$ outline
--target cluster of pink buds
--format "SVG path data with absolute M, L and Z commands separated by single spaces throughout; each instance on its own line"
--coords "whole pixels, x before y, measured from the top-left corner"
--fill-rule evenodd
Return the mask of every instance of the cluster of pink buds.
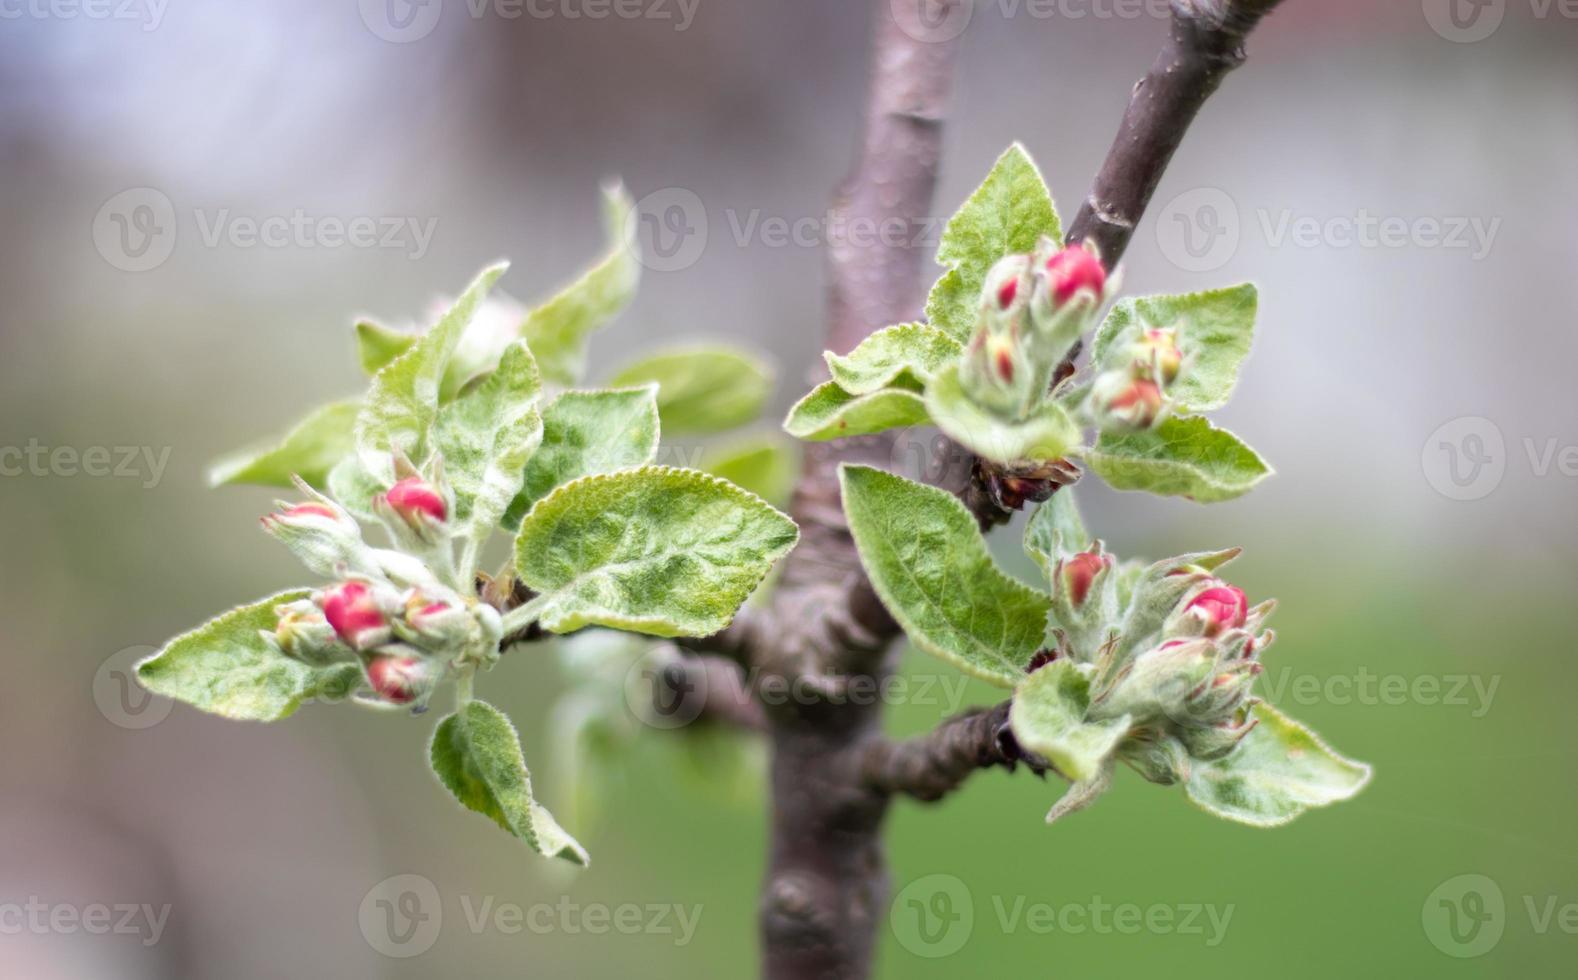
M 1167 390 L 1178 379 L 1184 361 L 1175 329 L 1146 328 L 1138 339 L 1121 351 L 1097 377 L 1092 386 L 1088 407 L 1093 420 L 1102 430 L 1132 430 L 1149 428 L 1164 418 L 1168 407 Z

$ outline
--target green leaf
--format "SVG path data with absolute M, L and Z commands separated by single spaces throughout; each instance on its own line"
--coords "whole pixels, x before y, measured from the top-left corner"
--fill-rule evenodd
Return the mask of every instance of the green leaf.
M 1006 255 L 1031 251 L 1043 235 L 1061 244 L 1062 231 L 1052 198 L 1037 168 L 1021 145 L 1016 142 L 1000 157 L 984 181 L 946 225 L 937 252 L 937 262 L 949 270 L 933 288 L 926 305 L 927 318 L 933 326 L 943 329 L 961 344 L 967 342 L 975 327 L 981 291 L 988 269 Z
M 569 391 L 560 394 L 543 412 L 543 439 L 525 469 L 523 488 L 512 503 L 502 523 L 513 531 L 534 503 L 562 485 L 582 477 L 645 465 L 654 459 L 659 445 L 660 427 L 655 388 L 648 386 L 632 389 Z
M 846 464 L 840 468 L 844 508 L 863 564 L 878 595 L 915 645 L 975 676 L 1002 687 L 1015 687 L 1041 642 L 1050 599 L 1003 573 L 995 564 L 969 511 L 950 494 L 873 468 Z
M 543 438 L 543 421 L 537 407 L 543 389 L 536 365 L 525 341 L 517 341 L 504 351 L 497 369 L 466 395 L 440 409 L 433 439 L 444 460 L 444 472 L 456 495 L 455 522 L 471 525 L 471 537 L 483 541 L 502 517 L 522 487 L 526 465 Z
M 369 375 L 374 375 L 385 366 L 406 352 L 418 340 L 418 335 L 384 326 L 368 319 L 356 321 L 355 328 L 358 358 L 363 371 Z
M 562 487 L 535 505 L 522 523 L 515 550 L 517 575 L 538 594 L 538 623 L 552 632 L 569 632 L 589 624 L 662 636 L 706 636 L 723 629 L 776 562 L 793 547 L 799 532 L 792 521 L 757 497 L 714 476 L 658 466 L 582 478 Z
M 515 728 L 501 712 L 486 702 L 471 700 L 437 725 L 430 750 L 431 765 L 438 778 L 462 805 L 489 818 L 545 856 L 562 858 L 584 867 L 590 862 L 586 850 L 560 827 L 546 808 L 533 801 L 530 779 Z
M 834 382 L 845 391 L 854 395 L 868 394 L 896 385 L 921 391 L 934 373 L 961 356 L 963 349 L 959 343 L 940 329 L 919 323 L 909 323 L 887 327 L 872 334 L 847 355 L 840 356 L 830 351 L 823 353 Z
M 1026 554 L 1034 560 L 1050 579 L 1058 562 L 1090 548 L 1093 541 L 1080 516 L 1072 487 L 1066 486 L 1057 490 L 1051 498 L 1038 506 L 1027 523 L 1023 543 Z
M 1128 299 L 1116 304 L 1096 333 L 1091 363 L 1104 365 L 1110 356 L 1121 356 L 1122 348 L 1140 338 L 1144 329 L 1177 327 L 1179 346 L 1185 357 L 1185 367 L 1167 393 L 1179 412 L 1196 413 L 1214 409 L 1226 404 L 1236 383 L 1239 368 L 1250 349 L 1257 308 L 1257 290 L 1251 283 L 1233 287 L 1184 295 L 1166 295 Z
M 1010 710 L 1010 727 L 1022 747 L 1049 760 L 1061 772 L 1076 782 L 1090 781 L 1097 776 L 1127 732 L 1131 721 L 1127 715 L 1097 722 L 1086 721 L 1090 698 L 1090 676 L 1094 667 L 1059 658 L 1030 674 L 1016 689 Z
M 985 458 L 1007 465 L 1024 461 L 1042 462 L 1063 458 L 1080 445 L 1080 429 L 1057 402 L 1049 400 L 1036 407 L 1025 420 L 1005 421 L 980 406 L 964 391 L 959 378 L 958 364 L 940 370 L 926 390 L 925 406 L 930 417 L 949 438 Z
M 402 451 L 415 462 L 421 462 L 427 452 L 430 430 L 437 416 L 440 386 L 457 343 L 491 287 L 508 266 L 503 262 L 484 270 L 431 330 L 424 334 L 406 352 L 380 369 L 374 377 L 355 427 L 357 448 L 364 470 L 378 479 L 391 479 L 393 470 L 392 451 Z
M 288 717 L 307 699 L 340 700 L 352 693 L 362 680 L 361 666 L 350 661 L 316 668 L 285 655 L 261 635 L 277 628 L 277 606 L 307 598 L 311 590 L 302 589 L 281 593 L 229 611 L 172 641 L 137 667 L 137 679 L 151 692 L 178 700 L 201 710 L 236 720 L 273 721 Z
M 1206 811 L 1223 818 L 1260 827 L 1282 826 L 1309 808 L 1353 798 L 1367 783 L 1371 775 L 1370 766 L 1339 756 L 1308 729 L 1263 702 L 1251 708 L 1257 723 L 1233 752 L 1219 760 L 1194 764 L 1185 786 L 1188 797 Z
M 703 469 L 761 497 L 776 506 L 787 504 L 797 473 L 797 456 L 777 439 L 760 438 L 705 451 Z
M 1105 433 L 1085 455 L 1089 467 L 1117 490 L 1141 490 L 1164 496 L 1181 496 L 1206 504 L 1240 497 L 1273 472 L 1261 457 L 1229 431 L 1213 427 L 1205 418 L 1196 416 L 1169 418 L 1152 429 L 1126 433 Z
M 374 521 L 378 519 L 372 507 L 373 498 L 388 489 L 392 481 L 381 482 L 365 471 L 359 457 L 353 454 L 347 456 L 329 472 L 327 479 L 327 491 L 341 506 L 354 515 L 365 520 Z
M 320 407 L 295 426 L 284 438 L 275 443 L 237 452 L 215 462 L 209 469 L 209 485 L 245 484 L 290 487 L 293 473 L 315 486 L 321 486 L 329 471 L 356 448 L 353 432 L 359 405 L 354 401 L 343 401 Z
M 603 205 L 607 251 L 602 259 L 546 302 L 530 311 L 521 329 L 535 356 L 545 379 L 558 384 L 574 384 L 585 374 L 587 343 L 590 335 L 623 310 L 633 298 L 641 274 L 634 236 L 626 234 L 624 223 L 634 205 L 622 184 L 605 185 Z
M 824 441 L 929 423 L 923 397 L 911 391 L 892 388 L 858 396 L 849 394 L 832 381 L 816 387 L 792 407 L 783 424 L 784 430 L 793 437 L 809 441 Z
M 721 347 L 669 352 L 650 357 L 624 368 L 609 383 L 615 387 L 632 387 L 650 383 L 658 384 L 657 400 L 663 432 L 668 435 L 721 432 L 757 419 L 772 388 L 772 371 L 756 357 Z

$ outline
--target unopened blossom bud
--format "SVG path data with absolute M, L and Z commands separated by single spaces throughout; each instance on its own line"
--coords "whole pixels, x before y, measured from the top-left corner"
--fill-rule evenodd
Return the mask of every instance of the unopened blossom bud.
M 458 602 L 431 596 L 420 591 L 415 591 L 406 598 L 401 620 L 395 624 L 397 632 L 404 638 L 418 643 L 426 649 L 435 650 L 444 648 L 455 649 L 471 645 L 481 633 L 478 624 L 468 609 Z
M 1045 268 L 1054 306 L 1059 307 L 1066 305 L 1082 293 L 1088 295 L 1092 302 L 1097 303 L 1102 299 L 1106 285 L 1106 271 L 1099 258 L 1081 243 L 1061 249 L 1045 261 Z
M 1110 556 L 1094 552 L 1083 552 L 1073 556 L 1062 563 L 1062 581 L 1067 590 L 1070 601 L 1076 607 L 1082 606 L 1088 597 L 1092 584 L 1101 572 L 1112 566 L 1112 560 Z
M 449 507 L 444 495 L 432 484 L 418 476 L 409 476 L 395 482 L 388 491 L 375 497 L 373 501 L 374 510 L 398 539 L 407 539 L 411 545 L 431 545 L 441 538 Z
M 1202 635 L 1215 636 L 1226 629 L 1239 628 L 1245 624 L 1247 617 L 1247 601 L 1244 592 L 1235 586 L 1223 584 L 1206 589 L 1190 600 L 1184 610 L 1184 615 L 1200 622 Z
M 1176 329 L 1147 329 L 1133 347 L 1133 354 L 1136 365 L 1142 369 L 1147 377 L 1159 378 L 1162 384 L 1171 384 L 1177 379 L 1182 363 L 1182 355 L 1177 343 Z
M 342 640 L 354 649 L 366 649 L 384 642 L 390 637 L 391 629 L 387 617 L 371 586 L 360 581 L 347 581 L 325 591 L 319 601 L 325 618 Z
M 1031 266 L 1030 256 L 1021 254 L 1006 256 L 993 265 L 985 279 L 982 294 L 982 304 L 984 308 L 1003 313 L 1022 307 L 1029 297 L 1029 274 Z
M 1237 661 L 1192 691 L 1188 703 L 1188 709 L 1194 716 L 1203 720 L 1213 721 L 1233 712 L 1240 706 L 1248 695 L 1256 676 L 1264 669 L 1260 663 L 1252 661 Z
M 339 646 L 335 631 L 314 603 L 309 600 L 302 600 L 275 607 L 278 619 L 275 631 L 264 635 L 286 655 L 311 663 L 325 663 L 333 659 L 332 653 L 337 646 L 342 653 L 345 649 Z
M 1134 378 L 1126 369 L 1102 373 L 1093 386 L 1090 397 L 1091 416 L 1101 429 L 1146 429 L 1155 424 L 1163 413 L 1165 402 L 1161 389 L 1154 381 L 1144 378 Z
M 366 669 L 368 680 L 376 693 L 385 700 L 395 704 L 409 704 L 424 695 L 433 687 L 433 668 L 420 656 L 381 652 L 372 656 L 367 662 Z
M 1029 406 L 1035 393 L 1035 366 L 1023 341 L 1015 328 L 998 331 L 984 321 L 972 341 L 960 370 L 960 383 L 972 401 L 995 414 L 1010 420 L 1019 418 Z
M 1191 726 L 1180 727 L 1177 731 L 1177 736 L 1187 747 L 1191 756 L 1202 761 L 1210 761 L 1230 754 L 1257 725 L 1260 719 L 1252 717 L 1241 717 L 1236 713 L 1227 718 L 1201 727 Z
M 333 575 L 340 566 L 357 567 L 361 564 L 362 540 L 359 525 L 347 512 L 318 495 L 318 499 L 291 504 L 280 502 L 279 509 L 260 520 L 264 530 L 283 543 L 311 570 L 321 575 Z M 305 491 L 312 492 L 305 484 L 299 484 Z

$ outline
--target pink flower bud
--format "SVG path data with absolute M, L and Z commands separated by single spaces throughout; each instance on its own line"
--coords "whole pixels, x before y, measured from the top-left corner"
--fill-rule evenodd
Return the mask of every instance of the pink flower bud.
M 1070 558 L 1063 563 L 1062 575 L 1072 604 L 1076 607 L 1082 606 L 1087 598 L 1091 587 L 1097 575 L 1111 565 L 1111 557 L 1094 552 L 1082 552 Z
M 447 506 L 442 496 L 432 487 L 419 477 L 409 477 L 396 482 L 382 497 L 394 511 L 407 521 L 415 520 L 418 513 L 438 523 L 447 518 Z
M 1176 339 L 1176 331 L 1169 329 L 1149 329 L 1134 346 L 1134 359 L 1148 370 L 1153 370 L 1166 385 L 1175 381 L 1181 368 L 1182 358 Z
M 1244 592 L 1235 586 L 1225 584 L 1206 589 L 1191 600 L 1186 607 L 1185 613 L 1199 619 L 1204 626 L 1204 634 L 1213 637 L 1225 629 L 1243 627 L 1247 618 L 1247 601 Z
M 1000 308 L 1006 310 L 1012 305 L 1018 290 L 1018 279 L 1010 279 L 1003 283 L 997 294 L 997 300 Z
M 1154 381 L 1130 376 L 1126 371 L 1110 371 L 1101 376 L 1092 390 L 1092 404 L 1098 423 L 1104 428 L 1113 426 L 1136 429 L 1144 429 L 1154 425 L 1162 413 L 1165 403 L 1161 389 Z
M 367 664 L 367 676 L 373 688 L 380 697 L 395 704 L 406 704 L 416 700 L 426 685 L 427 671 L 422 661 L 414 657 L 380 654 L 372 657 Z
M 1062 249 L 1046 261 L 1046 269 L 1050 282 L 1054 305 L 1060 307 L 1067 304 L 1081 291 L 1088 291 L 1098 302 L 1103 295 L 1106 283 L 1106 272 L 1099 259 L 1082 245 L 1075 245 Z
M 367 584 L 350 580 L 325 592 L 321 601 L 324 616 L 340 638 L 354 649 L 362 649 L 383 641 L 388 635 L 389 623 Z

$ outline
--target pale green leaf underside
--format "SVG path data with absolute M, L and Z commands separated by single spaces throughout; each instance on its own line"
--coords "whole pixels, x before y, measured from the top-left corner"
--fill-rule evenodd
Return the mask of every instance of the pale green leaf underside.
M 233 453 L 214 463 L 209 470 L 209 485 L 244 484 L 290 487 L 293 473 L 314 486 L 322 486 L 330 470 L 354 449 L 354 427 L 359 408 L 356 401 L 344 401 L 323 406 L 313 411 L 283 438 L 275 443 Z
M 454 521 L 472 527 L 472 536 L 485 539 L 522 488 L 524 469 L 543 436 L 543 421 L 537 407 L 543 389 L 536 365 L 524 341 L 517 341 L 505 350 L 496 369 L 471 392 L 441 408 L 434 431 L 434 443 L 444 459 L 444 472 L 456 495 Z
M 1105 433 L 1084 456 L 1091 469 L 1116 490 L 1142 490 L 1162 496 L 1181 496 L 1203 503 L 1220 502 L 1241 496 L 1273 472 L 1267 463 L 1229 431 L 1213 427 L 1205 418 L 1197 417 L 1171 417 L 1153 429 L 1129 433 Z
M 1095 778 L 1128 730 L 1131 719 L 1126 715 L 1097 722 L 1088 722 L 1085 717 L 1090 698 L 1088 674 L 1070 659 L 1058 659 L 1030 674 L 1016 689 L 1010 712 L 1010 724 L 1015 738 L 1022 747 L 1050 761 L 1061 772 L 1077 783 Z
M 791 408 L 783 427 L 788 434 L 807 441 L 824 441 L 929 423 L 925 403 L 920 395 L 908 390 L 891 388 L 859 396 L 851 395 L 833 382 L 826 382 L 815 388 Z
M 942 369 L 932 380 L 926 391 L 925 406 L 930 418 L 951 439 L 981 456 L 1005 464 L 1027 461 L 1041 462 L 1063 458 L 1080 445 L 1081 432 L 1066 412 L 1056 401 L 1047 401 L 1036 407 L 1026 419 L 1015 421 L 1003 420 L 980 406 L 965 393 L 959 378 L 958 365 L 954 364 Z
M 136 668 L 139 682 L 151 692 L 178 700 L 204 711 L 235 720 L 272 721 L 288 717 L 307 699 L 338 700 L 348 696 L 361 682 L 361 667 L 349 662 L 323 667 L 312 667 L 278 652 L 258 631 L 273 631 L 277 624 L 276 606 L 308 597 L 308 589 L 280 593 L 254 603 L 233 609 L 175 639 Z
M 1097 331 L 1091 363 L 1103 364 L 1115 345 L 1136 341 L 1143 329 L 1178 327 L 1178 344 L 1187 357 L 1187 368 L 1167 391 L 1177 411 L 1192 414 L 1225 406 L 1236 383 L 1239 368 L 1250 349 L 1257 308 L 1257 290 L 1251 283 L 1232 287 L 1184 295 L 1167 295 L 1127 299 L 1117 304 Z
M 356 321 L 355 329 L 358 359 L 364 373 L 374 375 L 385 366 L 406 352 L 418 339 L 417 334 L 394 329 L 366 319 Z
M 437 415 L 440 386 L 457 342 L 495 281 L 502 275 L 508 265 L 501 262 L 483 271 L 444 315 L 404 353 L 380 369 L 374 377 L 356 424 L 357 451 L 368 474 L 384 480 L 392 476 L 392 451 L 398 450 L 420 463 L 425 454 L 430 429 Z
M 1196 762 L 1184 787 L 1190 799 L 1208 812 L 1224 818 L 1256 826 L 1271 827 L 1287 823 L 1307 809 L 1349 799 L 1364 787 L 1372 774 L 1369 766 L 1337 755 L 1310 730 L 1263 702 L 1251 709 L 1258 723 L 1231 754 L 1212 762 Z
M 780 439 L 760 438 L 706 450 L 703 456 L 703 469 L 761 497 L 776 506 L 782 506 L 788 501 L 797 472 L 796 456 Z
M 327 484 L 328 493 L 343 507 L 355 515 L 369 521 L 378 519 L 371 504 L 375 496 L 389 488 L 391 481 L 380 482 L 365 471 L 359 456 L 352 454 L 347 456 L 328 473 Z
M 887 608 L 917 647 L 995 685 L 1012 688 L 1023 678 L 1025 667 L 1040 645 L 1050 599 L 1003 573 L 991 558 L 972 515 L 950 494 L 870 467 L 846 465 L 840 469 L 844 508 L 866 572 Z
M 699 472 L 662 467 L 646 467 L 580 479 L 561 487 L 535 505 L 522 523 L 516 545 L 516 573 L 538 596 L 540 625 L 553 632 L 569 632 L 590 624 L 662 636 L 706 636 L 723 629 L 776 562 L 792 548 L 799 534 L 793 522 L 761 499 L 725 481 Z
M 952 217 L 943 231 L 936 261 L 949 270 L 933 288 L 926 307 L 928 321 L 964 344 L 974 331 L 981 288 L 990 267 L 1006 255 L 1031 251 L 1043 234 L 1062 244 L 1062 231 L 1052 198 L 1037 168 L 1022 146 L 1016 142 L 1003 153 L 980 186 Z
M 585 867 L 590 861 L 587 853 L 532 796 L 530 778 L 513 724 L 500 712 L 488 703 L 472 700 L 438 724 L 430 748 L 430 761 L 435 774 L 463 806 L 486 816 L 543 855 L 561 858 Z
M 655 387 L 647 386 L 629 389 L 570 391 L 560 394 L 543 412 L 543 435 L 541 444 L 527 465 L 522 488 L 503 521 L 505 527 L 514 530 L 530 507 L 557 487 L 582 477 L 645 465 L 653 460 L 659 447 L 660 426 Z
M 847 355 L 824 353 L 833 381 L 852 396 L 868 394 L 896 385 L 920 391 L 935 372 L 958 359 L 963 350 L 960 344 L 942 330 L 920 323 L 907 323 L 884 328 L 872 334 Z
M 633 298 L 641 274 L 634 236 L 626 234 L 625 221 L 634 205 L 621 183 L 603 188 L 603 214 L 607 248 L 603 258 L 546 302 L 530 311 L 522 327 L 522 335 L 528 341 L 545 379 L 560 384 L 574 384 L 585 374 L 587 343 L 590 335 L 623 310 Z
M 762 361 L 747 354 L 725 348 L 702 348 L 657 354 L 622 369 L 609 383 L 616 387 L 630 387 L 651 383 L 658 384 L 657 402 L 665 435 L 716 433 L 737 427 L 758 418 L 772 388 L 772 372 Z
M 1058 562 L 1090 548 L 1093 542 L 1079 514 L 1073 487 L 1065 486 L 1056 491 L 1051 498 L 1037 507 L 1027 523 L 1023 543 L 1026 554 L 1033 559 L 1050 579 Z

